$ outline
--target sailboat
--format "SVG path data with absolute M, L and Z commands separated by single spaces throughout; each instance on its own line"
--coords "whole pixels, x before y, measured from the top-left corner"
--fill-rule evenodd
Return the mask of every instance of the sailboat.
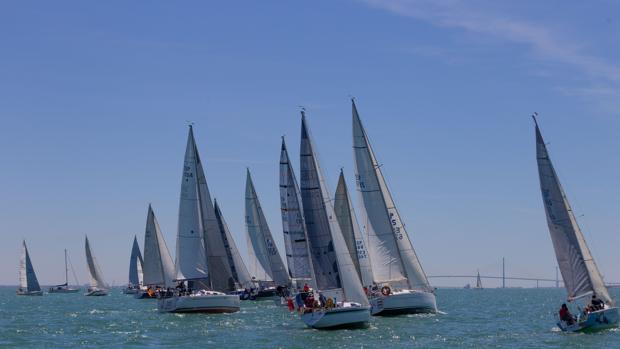
M 249 169 L 247 169 L 246 182 L 246 197 L 245 204 L 246 226 L 250 270 L 253 280 L 257 281 L 259 285 L 258 297 L 272 297 L 276 296 L 277 287 L 288 287 L 290 281 L 288 274 L 267 223 L 262 208 L 255 190 Z
M 370 315 L 370 306 L 354 264 L 337 220 L 324 176 L 320 167 L 314 144 L 307 125 L 304 111 L 302 109 L 302 121 L 300 154 L 301 182 L 300 187 L 309 248 L 313 269 L 313 283 L 318 291 L 318 296 L 313 295 L 306 295 L 305 304 L 301 318 L 306 325 L 317 329 L 348 328 L 365 327 L 369 325 Z
M 241 256 L 219 206 L 216 200 L 214 198 L 214 206 L 215 214 L 225 247 L 235 284 L 234 286 L 235 290 L 231 293 L 239 295 L 242 300 L 253 298 L 252 290 L 256 288 L 257 285 L 252 281 L 250 274 Z
M 370 301 L 373 315 L 391 315 L 407 313 L 433 313 L 437 311 L 435 294 L 424 272 L 396 207 L 359 116 L 354 100 L 352 100 L 353 128 L 353 146 L 356 171 L 357 188 L 361 197 L 361 206 L 362 220 L 368 243 L 367 247 L 372 271 L 372 284 L 370 288 Z
M 291 282 L 290 287 L 280 294 L 280 299 L 276 301 L 276 305 L 287 305 L 289 300 L 307 285 L 313 283 L 312 278 L 312 264 L 310 261 L 305 221 L 301 207 L 300 190 L 289 157 L 284 136 L 282 140 L 280 159 L 280 190 L 282 222 L 286 256 L 288 271 Z
M 225 284 L 229 281 L 222 279 L 220 275 L 227 275 L 230 271 L 221 269 L 228 264 L 227 259 L 220 258 L 221 254 L 226 255 L 225 251 L 218 251 L 216 247 L 205 247 L 205 243 L 214 241 L 215 236 L 208 237 L 204 234 L 220 233 L 218 231 L 206 231 L 205 227 L 209 230 L 213 223 L 217 226 L 213 211 L 207 211 L 211 204 L 206 180 L 194 138 L 193 128 L 190 124 L 183 170 L 181 189 L 177 238 L 177 248 L 175 268 L 175 281 L 180 283 L 174 291 L 164 293 L 162 297 L 158 299 L 158 309 L 162 312 L 193 312 L 226 313 L 237 312 L 240 308 L 239 296 L 226 294 L 217 289 L 221 287 L 228 288 Z
M 80 291 L 80 289 L 78 288 L 73 288 L 69 286 L 68 281 L 68 258 L 67 251 L 65 248 L 64 252 L 65 272 L 65 283 L 58 285 L 53 286 L 48 289 L 48 293 L 76 293 Z M 74 275 L 75 277 L 75 272 Z
M 108 295 L 108 287 L 103 278 L 102 273 L 100 269 L 92 252 L 89 241 L 87 236 L 85 239 L 85 249 L 86 257 L 90 279 L 89 286 L 87 290 L 86 296 L 104 296 Z
M 536 141 L 536 153 L 541 191 L 549 230 L 560 270 L 568 295 L 568 302 L 583 301 L 594 304 L 592 309 L 590 305 L 573 321 L 558 320 L 558 325 L 562 331 L 572 332 L 589 331 L 618 327 L 620 320 L 620 309 L 614 306 L 614 302 L 609 293 L 579 226 L 553 166 L 536 119 L 534 114 Z M 596 304 L 595 298 L 603 302 L 602 306 Z
M 358 275 L 362 281 L 362 285 L 367 286 L 372 284 L 372 273 L 365 240 L 361 232 L 350 198 L 344 175 L 343 169 L 341 169 L 335 196 L 334 204 L 334 208 L 336 216 L 346 242 Z
M 477 272 L 476 285 L 474 288 L 477 289 L 481 289 L 483 288 L 481 278 L 479 271 Z
M 19 271 L 19 276 L 20 286 L 15 293 L 18 295 L 36 296 L 40 296 L 44 293 L 42 292 L 35 273 L 32 264 L 26 245 L 25 239 L 22 244 L 22 249 L 20 258 Z
M 147 215 L 145 231 L 143 267 L 143 287 L 136 293 L 134 297 L 139 299 L 148 298 L 155 298 L 158 290 L 174 287 L 175 267 L 161 230 L 151 205 L 149 205 Z
M 128 284 L 123 290 L 123 294 L 135 294 L 139 292 L 141 288 L 143 279 L 143 261 L 136 235 L 134 238 L 130 258 Z

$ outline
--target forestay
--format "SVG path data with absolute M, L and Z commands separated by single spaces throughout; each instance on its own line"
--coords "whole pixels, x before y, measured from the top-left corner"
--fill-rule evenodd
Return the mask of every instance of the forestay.
M 541 191 L 549 229 L 560 271 L 570 300 L 582 297 L 591 291 L 607 304 L 612 305 L 613 301 L 610 296 L 588 247 L 550 159 L 548 152 L 535 118 L 535 122 L 537 159 Z
M 177 280 L 193 280 L 206 279 L 208 276 L 204 240 L 204 232 L 199 199 L 197 176 L 197 151 L 194 139 L 192 126 L 190 124 L 188 138 L 185 155 L 181 187 L 178 226 L 176 248 L 176 270 L 175 274 Z
M 341 288 L 344 293 L 345 300 L 357 302 L 363 305 L 369 305 L 368 300 L 364 292 L 359 278 L 337 220 L 324 177 L 317 158 L 314 145 L 306 121 L 304 112 L 302 111 L 301 147 L 300 152 L 301 194 L 309 244 L 311 253 L 317 288 L 322 291 L 331 290 Z
M 356 216 L 350 198 L 342 168 L 341 170 L 335 196 L 334 205 L 334 209 L 343 235 L 350 253 L 353 262 L 363 285 L 367 286 L 372 284 L 372 272 L 369 258 L 366 247 L 367 244 L 360 230 Z
M 92 252 L 89 241 L 87 236 L 85 239 L 85 249 L 88 268 L 90 279 L 90 287 L 93 287 L 101 289 L 107 289 L 107 285 L 103 279 L 102 273 L 96 260 Z
M 246 229 L 248 236 L 248 246 L 254 269 L 257 273 L 253 275 L 259 280 L 264 281 L 272 280 L 278 285 L 288 285 L 289 281 L 288 274 L 280 255 L 278 251 L 267 223 L 261 206 L 252 181 L 249 169 L 248 168 L 246 180 L 246 199 L 245 203 L 246 221 Z
M 149 205 L 148 209 L 145 233 L 144 249 L 143 280 L 144 285 L 167 287 L 174 287 L 175 269 L 174 263 L 151 205 Z
M 358 114 L 354 101 L 352 101 L 353 127 L 353 145 L 356 170 L 357 188 L 361 195 L 363 223 L 368 236 L 368 249 L 372 266 L 373 278 L 375 283 L 389 282 L 394 285 L 400 284 L 415 289 L 431 292 L 432 289 L 424 272 L 395 205 Z
M 20 288 L 29 292 L 41 291 L 37 278 L 32 265 L 26 245 L 25 241 L 23 241 L 21 254 L 20 257 L 20 265 L 19 272 Z
M 289 276 L 295 279 L 308 279 L 312 278 L 311 266 L 309 257 L 304 218 L 301 210 L 301 206 L 299 189 L 292 166 L 290 162 L 284 138 L 283 137 L 280 158 L 280 197 L 283 231 L 287 261 Z
M 137 236 L 134 236 L 134 240 L 132 245 L 132 249 L 130 257 L 129 272 L 128 280 L 131 285 L 137 286 L 142 284 L 143 274 L 143 268 L 142 270 L 143 261 L 142 257 L 137 240 Z
M 227 254 L 232 273 L 235 280 L 242 288 L 251 288 L 255 287 L 252 281 L 248 270 L 241 256 L 234 240 L 218 204 L 214 198 L 214 208 L 216 217 L 222 237 Z

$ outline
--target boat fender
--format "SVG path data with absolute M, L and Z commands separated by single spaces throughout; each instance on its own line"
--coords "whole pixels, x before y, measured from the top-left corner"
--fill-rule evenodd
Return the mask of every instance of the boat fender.
M 383 286 L 381 290 L 381 293 L 385 296 L 389 296 L 391 294 L 391 290 L 389 286 Z

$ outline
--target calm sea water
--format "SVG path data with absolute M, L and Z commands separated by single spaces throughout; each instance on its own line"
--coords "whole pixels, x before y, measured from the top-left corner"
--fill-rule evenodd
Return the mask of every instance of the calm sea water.
M 225 348 L 365 348 L 385 347 L 398 348 L 620 348 L 620 330 L 610 330 L 594 334 L 564 334 L 555 329 L 555 313 L 565 295 L 562 289 L 486 289 L 482 290 L 442 289 L 437 290 L 439 308 L 446 314 L 372 318 L 371 328 L 359 330 L 318 331 L 306 328 L 297 316 L 280 307 L 276 307 L 272 301 L 242 302 L 242 309 L 240 313 L 216 315 L 196 314 L 179 315 L 157 313 L 155 300 L 137 300 L 114 289 L 108 297 L 86 297 L 81 294 L 46 294 L 41 297 L 16 296 L 13 288 L 1 287 L 0 292 L 0 347 L 38 348 L 45 347 L 178 347 L 214 345 Z M 620 299 L 618 290 L 612 290 L 616 299 Z

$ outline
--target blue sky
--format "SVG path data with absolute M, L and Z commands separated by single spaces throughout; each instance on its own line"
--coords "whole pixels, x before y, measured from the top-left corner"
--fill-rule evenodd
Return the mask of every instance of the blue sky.
M 195 122 L 196 136 L 210 185 L 244 255 L 246 251 L 243 220 L 245 167 L 249 167 L 273 233 L 282 243 L 278 186 L 279 137 L 286 134 L 292 159 L 298 165 L 300 123 L 299 106 L 304 105 L 333 192 L 341 166 L 354 189 L 349 96 L 356 96 L 359 110 L 396 201 L 427 274 L 466 273 L 498 274 L 505 255 L 509 274 L 553 278 L 555 262 L 538 187 L 533 128 L 529 115 L 536 110 L 552 157 L 605 279 L 620 282 L 617 253 L 620 237 L 617 225 L 620 169 L 617 158 L 620 141 L 620 70 L 617 40 L 620 23 L 614 15 L 620 8 L 614 1 L 578 2 L 418 1 L 388 0 L 384 1 L 246 2 L 87 2 L 79 1 L 3 3 L 0 13 L 0 229 L 0 284 L 16 284 L 20 241 L 26 238 L 40 283 L 48 284 L 63 281 L 62 249 L 68 248 L 81 282 L 87 281 L 83 245 L 87 233 L 107 281 L 125 283 L 133 234 L 142 242 L 148 202 L 152 203 L 170 247 L 174 251 L 181 171 L 189 120 Z M 459 285 L 471 280 L 432 280 L 435 285 Z

